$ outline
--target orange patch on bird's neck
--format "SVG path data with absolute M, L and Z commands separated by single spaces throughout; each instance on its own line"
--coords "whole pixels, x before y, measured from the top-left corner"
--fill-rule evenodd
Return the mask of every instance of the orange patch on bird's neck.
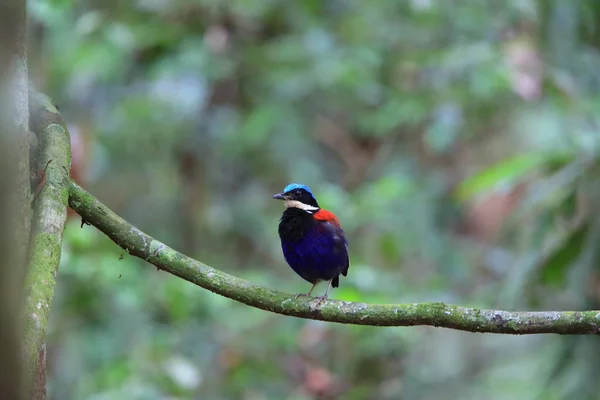
M 320 209 L 320 210 L 313 214 L 313 216 L 315 219 L 324 221 L 332 223 L 338 226 L 339 228 L 340 224 L 338 219 L 332 212 L 322 209 Z

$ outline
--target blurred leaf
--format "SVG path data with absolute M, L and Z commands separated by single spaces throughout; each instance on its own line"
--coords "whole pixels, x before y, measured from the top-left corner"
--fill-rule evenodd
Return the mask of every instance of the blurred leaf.
M 231 137 L 238 149 L 253 149 L 264 145 L 269 135 L 273 133 L 273 129 L 279 122 L 284 111 L 277 105 L 267 105 L 269 104 L 257 108 L 248 114 L 247 118 L 241 128 L 241 132 Z
M 550 254 L 546 258 L 545 262 L 540 266 L 539 273 L 540 281 L 547 284 L 555 287 L 560 286 L 566 282 L 566 274 L 568 270 L 578 258 L 583 248 L 589 229 L 589 223 L 584 223 L 575 230 L 571 232 L 562 245 L 557 248 Z
M 531 171 L 544 165 L 553 156 L 543 153 L 526 153 L 505 160 L 493 166 L 488 168 L 461 182 L 456 189 L 454 195 L 460 201 L 466 201 L 477 195 L 481 194 L 488 191 L 501 184 L 513 184 Z
M 423 121 L 428 114 L 427 105 L 420 99 L 412 97 L 397 97 L 389 100 L 374 112 L 367 114 L 360 123 L 363 129 L 368 132 L 373 132 L 373 134 L 384 136 L 389 134 L 395 129 L 402 125 L 410 127 L 414 126 Z
M 391 263 L 395 263 L 400 259 L 401 253 L 401 247 L 397 243 L 396 237 L 391 234 L 388 234 L 383 236 L 380 240 L 380 251 L 386 262 Z
M 66 241 L 76 250 L 85 250 L 91 248 L 96 242 L 98 238 L 98 234 L 96 230 L 85 224 L 82 228 L 79 221 L 69 221 L 69 222 L 65 229 L 64 236 Z
M 424 136 L 425 141 L 430 149 L 435 153 L 442 153 L 451 149 L 455 141 L 459 136 L 459 130 L 463 122 L 462 110 L 455 104 L 446 104 L 439 107 L 436 112 L 433 123 L 429 125 Z

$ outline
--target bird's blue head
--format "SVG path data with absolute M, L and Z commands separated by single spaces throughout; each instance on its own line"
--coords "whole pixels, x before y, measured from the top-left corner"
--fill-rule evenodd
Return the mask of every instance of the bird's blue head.
M 294 191 L 294 190 L 301 189 L 307 192 L 312 196 L 314 197 L 313 193 L 312 192 L 308 186 L 301 184 L 295 183 L 291 183 L 286 186 L 282 192 L 282 193 L 286 193 Z
M 281 193 L 273 195 L 274 199 L 284 200 L 286 207 L 294 207 L 309 211 L 314 211 L 319 209 L 318 203 L 309 187 L 305 185 L 296 183 L 289 183 Z

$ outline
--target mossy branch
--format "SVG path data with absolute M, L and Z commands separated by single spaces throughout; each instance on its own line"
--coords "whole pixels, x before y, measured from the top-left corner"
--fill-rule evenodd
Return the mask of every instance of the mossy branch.
M 156 267 L 213 292 L 253 307 L 280 314 L 310 319 L 349 324 L 379 326 L 408 326 L 425 325 L 466 331 L 511 334 L 537 334 L 544 333 L 567 334 L 600 334 L 600 311 L 572 311 L 515 312 L 469 308 L 441 303 L 387 304 L 371 304 L 330 300 L 322 303 L 306 298 L 294 299 L 294 295 L 265 288 L 223 272 L 188 257 L 144 233 L 121 218 L 75 183 L 71 182 L 69 186 L 69 205 L 88 223 L 96 227 L 130 254 L 145 260 Z
M 69 135 L 64 122 L 50 99 L 46 96 L 31 90 L 29 95 L 30 101 L 31 128 L 38 136 L 39 143 L 36 170 L 45 173 L 43 185 L 35 201 L 35 211 L 33 221 L 33 234 L 31 242 L 30 259 L 26 281 L 27 294 L 25 307 L 24 340 L 25 363 L 28 382 L 32 382 L 37 373 L 45 373 L 45 333 L 54 295 L 56 277 L 61 255 L 61 249 L 68 205 L 68 187 L 71 156 Z

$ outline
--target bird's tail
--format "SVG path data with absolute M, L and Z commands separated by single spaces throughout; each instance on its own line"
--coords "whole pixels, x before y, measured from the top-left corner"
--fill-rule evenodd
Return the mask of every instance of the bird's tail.
M 332 287 L 337 288 L 339 285 L 339 276 L 337 276 L 332 279 Z

